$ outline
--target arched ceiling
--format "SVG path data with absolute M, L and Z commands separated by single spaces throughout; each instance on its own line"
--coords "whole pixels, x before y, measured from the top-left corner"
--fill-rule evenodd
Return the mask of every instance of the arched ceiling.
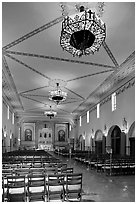
M 135 2 L 106 2 L 103 15 L 101 18 L 106 25 L 106 37 L 105 41 L 98 52 L 93 55 L 85 56 L 79 58 L 71 56 L 68 52 L 62 50 L 60 43 L 61 25 L 63 18 L 61 8 L 59 2 L 2 2 L 2 33 L 3 55 L 3 70 L 2 74 L 3 96 L 9 103 L 14 112 L 22 119 L 27 121 L 42 120 L 50 120 L 44 116 L 44 110 L 49 109 L 50 102 L 48 96 L 50 90 L 52 89 L 49 85 L 49 80 L 54 79 L 59 79 L 67 81 L 67 86 L 62 89 L 68 93 L 67 100 L 57 106 L 52 104 L 55 111 L 57 111 L 57 115 L 54 120 L 60 121 L 65 120 L 71 120 L 81 114 L 86 110 L 94 106 L 111 90 L 120 83 L 134 76 L 135 40 Z

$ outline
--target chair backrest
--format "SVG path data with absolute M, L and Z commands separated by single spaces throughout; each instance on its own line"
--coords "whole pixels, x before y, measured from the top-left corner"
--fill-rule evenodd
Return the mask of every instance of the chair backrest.
M 18 168 L 15 170 L 15 174 L 18 176 L 27 176 L 29 174 L 30 170 L 30 168 Z
M 35 168 L 42 168 L 43 167 L 43 163 L 41 162 L 33 162 L 32 167 Z
M 30 173 L 32 175 L 43 175 L 45 173 L 45 169 L 43 168 L 30 168 L 29 174 Z
M 54 174 L 50 174 L 47 176 L 48 186 L 57 186 L 64 185 L 64 181 L 65 175 L 63 174 L 56 174 L 52 175 Z
M 66 174 L 66 189 L 70 187 L 69 186 L 73 185 L 77 186 L 76 185 L 80 188 L 82 189 L 82 173 L 72 173 L 70 174 Z
M 13 176 L 14 170 L 12 169 L 2 169 L 2 176 L 6 177 L 7 176 Z
M 54 174 L 49 174 L 47 177 L 47 199 L 48 201 L 56 199 L 55 200 L 58 198 L 60 200 L 64 201 L 65 193 L 64 187 L 65 175 L 63 174 L 58 174 L 52 175 Z
M 26 201 L 26 191 L 25 176 L 8 176 L 7 179 L 7 195 L 8 201 L 13 201 L 13 202 L 17 201 L 18 198 L 21 201 Z M 20 196 L 22 197 L 19 197 Z
M 57 174 L 57 167 L 45 167 L 45 173 L 47 176 L 51 174 Z
M 82 173 L 72 173 L 70 174 L 66 174 L 66 200 L 69 201 L 70 199 L 70 198 L 74 200 L 76 199 L 80 201 L 82 200 Z
M 32 187 L 36 187 L 45 186 L 45 175 L 40 174 L 42 175 L 38 174 L 40 175 L 33 175 L 29 174 L 28 177 L 28 190 L 29 192 L 29 188 Z
M 73 173 L 73 168 L 71 167 L 67 167 L 69 168 L 62 168 L 61 171 L 62 174 L 68 174 Z

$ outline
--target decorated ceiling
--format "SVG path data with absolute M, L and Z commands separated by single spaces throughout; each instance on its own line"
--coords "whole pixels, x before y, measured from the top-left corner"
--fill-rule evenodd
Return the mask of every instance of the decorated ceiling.
M 44 112 L 52 107 L 52 110 L 58 113 L 52 120 L 69 122 L 81 115 L 86 111 L 96 107 L 97 103 L 103 100 L 117 88 L 135 77 L 135 2 L 105 2 L 99 8 L 99 4 L 88 3 L 84 5 L 87 8 L 93 9 L 101 20 L 105 23 L 106 29 L 106 36 L 98 51 L 93 54 L 83 55 L 80 57 L 75 56 L 63 49 L 60 44 L 60 39 L 63 19 L 67 15 L 73 15 L 78 12 L 78 7 L 85 3 L 79 2 L 75 3 L 43 2 L 2 2 L 2 38 L 3 54 L 2 59 L 3 63 L 2 76 L 2 91 L 3 99 L 9 104 L 11 109 L 20 120 L 27 122 L 41 120 L 51 120 L 51 118 L 45 116 Z M 65 100 L 58 104 L 48 98 L 51 91 L 55 89 L 56 80 L 60 82 L 62 91 L 66 92 L 67 96 Z

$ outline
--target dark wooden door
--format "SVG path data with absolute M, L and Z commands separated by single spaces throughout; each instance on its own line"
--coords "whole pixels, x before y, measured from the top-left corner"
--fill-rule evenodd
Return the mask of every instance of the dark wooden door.
M 102 141 L 96 141 L 95 144 L 95 153 L 98 155 L 102 154 Z
M 135 138 L 130 138 L 130 156 L 135 156 Z
M 111 142 L 112 154 L 115 155 L 120 155 L 121 143 L 121 131 L 119 127 L 117 125 L 112 132 L 111 138 Z

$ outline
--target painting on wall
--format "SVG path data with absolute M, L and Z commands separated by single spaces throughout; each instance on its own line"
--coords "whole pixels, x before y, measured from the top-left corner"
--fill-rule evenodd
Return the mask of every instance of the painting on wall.
M 21 145 L 24 146 L 24 145 L 26 146 L 30 145 L 29 146 L 31 145 L 32 147 L 35 143 L 35 123 L 23 123 L 21 131 L 22 131 L 21 134 L 21 139 L 20 137 L 21 141 Z
M 55 141 L 58 142 L 66 142 L 68 139 L 68 124 L 62 124 L 64 123 L 60 124 L 55 124 Z
M 25 141 L 32 141 L 32 130 L 30 129 L 26 129 L 25 132 Z
M 58 131 L 58 141 L 63 142 L 65 141 L 65 131 L 62 129 Z

